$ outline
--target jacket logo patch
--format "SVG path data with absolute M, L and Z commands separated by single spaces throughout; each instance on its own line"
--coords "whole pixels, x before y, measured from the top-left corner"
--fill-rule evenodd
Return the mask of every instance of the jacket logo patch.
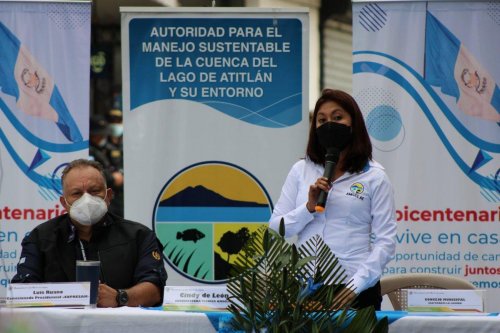
M 152 252 L 152 256 L 154 259 L 159 261 L 161 258 L 161 257 L 160 253 L 156 250 L 155 250 L 153 251 Z
M 347 192 L 346 195 L 355 197 L 361 200 L 364 200 L 364 196 L 360 195 L 364 192 L 364 186 L 362 183 L 356 182 L 357 183 L 353 183 L 350 187 L 350 192 Z

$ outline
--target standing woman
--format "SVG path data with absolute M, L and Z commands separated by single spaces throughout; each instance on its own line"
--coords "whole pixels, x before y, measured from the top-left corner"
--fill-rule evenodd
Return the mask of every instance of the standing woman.
M 352 281 L 347 289 L 348 301 L 356 297 L 355 307 L 361 308 L 373 305 L 379 311 L 382 300 L 379 280 L 386 265 L 394 257 L 396 229 L 393 189 L 383 167 L 372 159 L 372 147 L 362 114 L 355 100 L 348 94 L 340 90 L 325 89 L 316 103 L 311 123 L 307 148 L 306 157 L 294 164 L 288 175 L 270 220 L 270 228 L 278 231 L 280 221 L 283 217 L 285 223 L 286 237 L 297 236 L 299 245 L 315 235 L 320 235 L 339 260 L 346 273 L 347 281 Z M 335 146 L 338 156 L 338 160 L 330 180 L 324 177 L 326 148 Z M 324 212 L 315 211 L 321 190 L 328 193 Z

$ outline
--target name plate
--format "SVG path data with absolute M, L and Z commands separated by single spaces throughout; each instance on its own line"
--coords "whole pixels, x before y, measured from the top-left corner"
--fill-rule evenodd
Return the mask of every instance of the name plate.
M 10 284 L 6 291 L 5 297 L 0 302 L 9 307 L 36 307 L 59 306 L 85 306 L 90 304 L 90 282 L 71 282 L 67 283 L 18 283 Z
M 407 289 L 407 306 L 408 312 L 484 312 L 483 290 L 456 290 L 434 289 Z
M 165 286 L 164 290 L 163 307 L 164 310 L 191 311 L 226 311 L 228 304 L 227 298 L 230 297 L 225 285 L 219 286 Z

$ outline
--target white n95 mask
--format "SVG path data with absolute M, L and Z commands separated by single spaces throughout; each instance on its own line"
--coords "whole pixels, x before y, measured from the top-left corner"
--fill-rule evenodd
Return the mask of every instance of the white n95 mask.
M 108 208 L 105 200 L 97 196 L 93 196 L 85 192 L 85 193 L 70 206 L 69 214 L 72 219 L 83 225 L 93 225 L 100 221 L 107 212 Z

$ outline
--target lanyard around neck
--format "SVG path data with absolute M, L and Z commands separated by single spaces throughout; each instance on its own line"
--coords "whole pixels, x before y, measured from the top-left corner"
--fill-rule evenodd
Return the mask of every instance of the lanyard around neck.
M 83 244 L 79 238 L 78 241 L 79 239 L 80 248 L 83 260 L 86 261 L 87 259 L 85 252 L 85 250 Z

